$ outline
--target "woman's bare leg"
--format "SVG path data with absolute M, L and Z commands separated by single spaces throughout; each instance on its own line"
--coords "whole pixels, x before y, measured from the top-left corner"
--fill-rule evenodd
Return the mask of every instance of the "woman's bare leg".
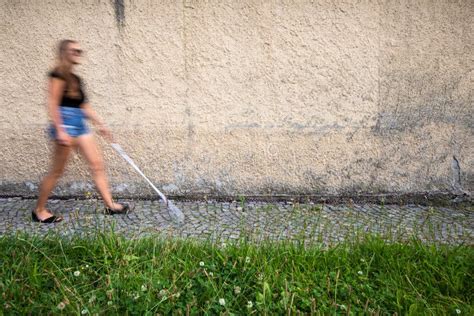
M 35 211 L 36 214 L 39 219 L 42 220 L 49 218 L 52 214 L 45 207 L 49 195 L 56 184 L 58 180 L 63 173 L 69 156 L 71 152 L 75 145 L 67 146 L 60 145 L 55 142 L 51 168 L 49 172 L 42 181 L 39 192 L 39 196 L 36 204 Z
M 96 185 L 96 187 L 100 194 L 106 206 L 115 210 L 119 210 L 123 207 L 120 204 L 114 203 L 110 192 L 103 162 L 101 154 L 91 133 L 79 136 L 77 139 L 77 143 L 80 150 L 84 157 L 88 163 Z

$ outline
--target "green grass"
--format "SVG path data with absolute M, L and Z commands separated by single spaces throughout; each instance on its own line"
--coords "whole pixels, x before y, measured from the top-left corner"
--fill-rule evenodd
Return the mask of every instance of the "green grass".
M 270 315 L 305 314 L 345 314 L 452 315 L 473 315 L 474 271 L 474 248 L 467 246 L 440 246 L 424 244 L 414 239 L 404 243 L 386 242 L 379 237 L 369 236 L 326 249 L 317 245 L 303 246 L 303 243 L 279 242 L 262 242 L 259 246 L 244 239 L 226 245 L 200 241 L 156 238 L 126 239 L 113 233 L 99 233 L 88 239 L 76 237 L 67 239 L 54 235 L 41 236 L 13 235 L 0 237 L 0 314 L 91 314 L 117 315 L 130 314 L 149 315 L 224 314 L 231 315 L 266 314 Z

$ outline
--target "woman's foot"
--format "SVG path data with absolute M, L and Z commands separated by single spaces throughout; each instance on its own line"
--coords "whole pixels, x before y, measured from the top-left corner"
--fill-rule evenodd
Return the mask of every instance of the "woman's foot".
M 36 222 L 45 223 L 54 223 L 59 222 L 63 220 L 63 217 L 54 215 L 46 209 L 42 209 L 44 210 L 38 210 L 32 211 L 32 220 Z
M 105 207 L 105 214 L 109 215 L 120 214 L 126 214 L 129 210 L 130 208 L 128 204 L 113 203 L 112 205 L 108 206 Z

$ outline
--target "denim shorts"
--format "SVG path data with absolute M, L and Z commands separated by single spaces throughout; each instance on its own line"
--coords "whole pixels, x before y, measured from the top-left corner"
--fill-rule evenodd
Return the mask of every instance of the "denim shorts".
M 78 137 L 82 135 L 90 133 L 90 131 L 85 121 L 85 114 L 81 108 L 59 106 L 60 111 L 62 123 L 61 125 L 68 135 L 72 137 Z M 50 124 L 47 131 L 50 138 L 56 140 L 56 136 L 57 131 L 53 124 Z

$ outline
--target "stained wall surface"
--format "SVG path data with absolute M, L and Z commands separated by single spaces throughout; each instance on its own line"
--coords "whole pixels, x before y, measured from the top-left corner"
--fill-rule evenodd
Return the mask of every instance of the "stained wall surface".
M 474 1 L 354 1 L 350 0 L 324 1 L 297 0 L 293 1 L 209 1 L 52 0 L 46 1 L 0 0 L 0 194 L 36 194 L 39 182 L 49 169 L 52 146 L 45 134 L 48 118 L 46 108 L 47 71 L 53 66 L 56 44 L 63 38 L 77 39 L 86 52 L 82 65 L 76 70 L 84 79 L 92 105 L 110 126 L 116 139 L 155 184 L 172 194 L 342 194 L 393 192 L 397 193 L 466 190 L 474 189 L 473 65 Z M 140 195 L 152 193 L 144 181 L 101 139 L 97 138 L 114 192 Z M 55 190 L 55 194 L 82 194 L 93 189 L 92 177 L 79 152 L 72 156 L 65 174 Z

